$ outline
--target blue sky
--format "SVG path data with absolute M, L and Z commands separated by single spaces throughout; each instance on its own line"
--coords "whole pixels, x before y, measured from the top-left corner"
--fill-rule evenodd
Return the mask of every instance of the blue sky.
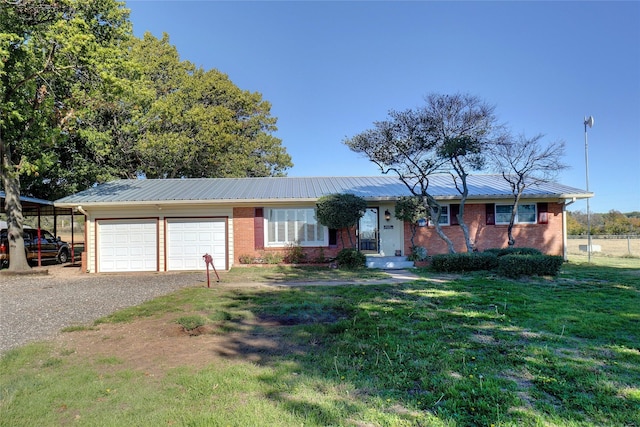
M 205 69 L 219 69 L 243 90 L 261 93 L 272 105 L 272 115 L 278 118 L 278 136 L 295 164 L 288 176 L 380 175 L 379 169 L 367 159 L 349 150 L 342 141 L 372 127 L 374 121 L 386 119 L 389 111 L 419 107 L 428 93 L 471 93 L 496 106 L 496 115 L 516 133 L 531 136 L 542 133 L 548 142 L 564 140 L 568 148 L 565 162 L 572 166 L 557 178 L 560 183 L 586 189 L 584 116 L 594 115 L 594 126 L 588 130 L 589 190 L 596 193 L 590 203 L 592 212 L 640 211 L 640 2 L 517 2 L 265 1 L 156 1 L 128 0 L 135 35 L 141 37 L 147 30 L 159 38 L 165 31 L 183 58 Z M 569 209 L 586 211 L 585 201 L 574 203 Z

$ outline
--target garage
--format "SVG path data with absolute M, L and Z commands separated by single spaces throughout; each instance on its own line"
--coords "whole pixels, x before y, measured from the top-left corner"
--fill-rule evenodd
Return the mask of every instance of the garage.
M 97 271 L 102 272 L 121 272 L 158 271 L 158 262 L 157 221 L 153 219 L 128 219 L 126 220 L 98 220 L 98 262 Z
M 206 270 L 206 265 L 203 260 L 203 255 L 208 254 L 212 255 L 215 268 L 221 270 L 226 270 L 227 249 L 226 220 L 221 218 L 176 218 L 167 220 L 167 237 L 166 241 L 167 265 L 167 270 L 171 271 L 184 270 Z

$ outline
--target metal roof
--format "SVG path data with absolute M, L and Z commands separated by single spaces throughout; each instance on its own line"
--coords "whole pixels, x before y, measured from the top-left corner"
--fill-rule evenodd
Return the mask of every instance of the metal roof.
M 323 196 L 338 193 L 350 193 L 368 200 L 392 200 L 411 194 L 406 186 L 395 176 L 372 176 L 368 177 L 271 177 L 247 178 L 147 179 L 119 180 L 105 183 L 55 201 L 55 206 L 70 207 L 85 204 L 108 205 L 126 202 L 149 203 L 189 203 L 279 201 L 313 201 Z M 474 175 L 468 177 L 469 199 L 510 198 L 512 194 L 509 185 L 501 175 Z M 587 198 L 594 194 L 556 183 L 546 183 L 526 188 L 524 198 Z M 450 175 L 435 175 L 430 178 L 429 193 L 440 199 L 453 199 L 461 198 Z
M 72 214 L 66 209 L 59 209 L 54 207 L 54 202 L 52 201 L 21 195 L 20 200 L 22 207 L 22 212 L 23 216 L 33 216 L 64 215 Z M 0 191 L 0 213 L 5 213 L 5 201 L 6 195 L 4 191 Z

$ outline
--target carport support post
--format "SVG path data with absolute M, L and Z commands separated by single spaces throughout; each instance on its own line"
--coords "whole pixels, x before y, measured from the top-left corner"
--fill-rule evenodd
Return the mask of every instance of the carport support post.
M 75 257 L 74 238 L 74 211 L 75 210 L 71 209 L 71 265 L 75 267 Z
M 37 208 L 38 216 L 38 220 L 37 237 L 37 241 L 38 261 L 38 267 L 42 267 L 41 250 L 41 212 L 39 204 Z

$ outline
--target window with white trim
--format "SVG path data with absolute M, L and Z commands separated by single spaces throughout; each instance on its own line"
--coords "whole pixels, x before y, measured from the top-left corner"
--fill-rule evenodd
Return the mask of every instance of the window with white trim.
M 328 228 L 317 222 L 316 216 L 316 212 L 314 208 L 275 208 L 273 209 L 266 209 L 265 220 L 266 224 L 265 229 L 266 239 L 267 245 L 272 247 L 285 246 L 291 244 L 298 244 L 301 246 L 328 246 Z
M 514 224 L 535 224 L 537 218 L 536 203 L 531 204 L 518 204 L 516 216 L 514 220 Z M 513 207 L 513 205 L 495 205 L 495 224 L 509 224 Z
M 439 220 L 439 223 L 442 227 L 443 225 L 445 226 L 450 225 L 449 206 L 450 205 L 441 205 L 441 212 Z M 432 226 L 434 225 L 433 221 L 429 218 L 429 225 Z

